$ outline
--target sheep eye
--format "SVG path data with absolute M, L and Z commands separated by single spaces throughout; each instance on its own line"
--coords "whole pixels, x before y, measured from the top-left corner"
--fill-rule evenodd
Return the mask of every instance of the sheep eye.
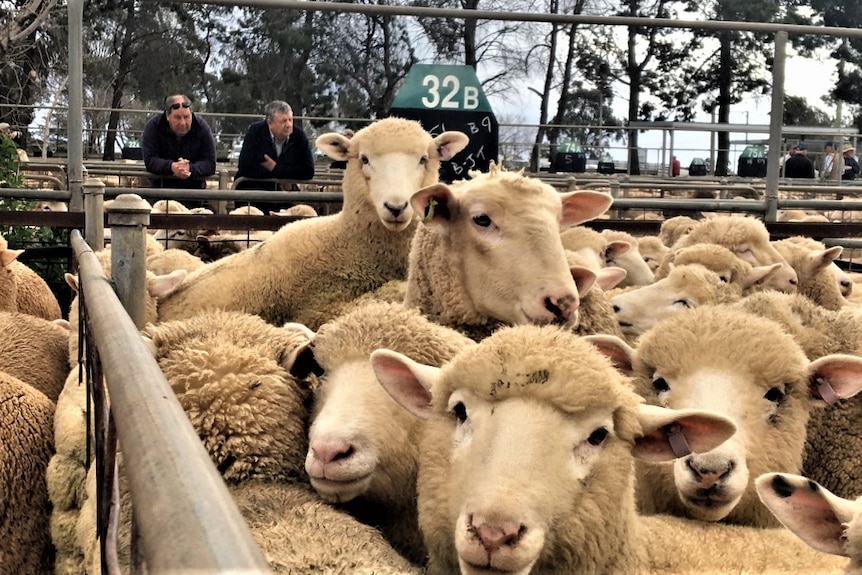
M 600 427 L 592 432 L 588 438 L 587 442 L 592 445 L 597 446 L 601 444 L 607 437 L 609 432 L 605 427 Z
M 485 214 L 481 214 L 472 218 L 474 222 L 479 226 L 484 227 L 489 227 L 492 222 L 489 216 Z
M 428 159 L 428 157 L 426 156 L 422 156 L 419 161 L 420 166 L 421 165 L 425 165 L 427 163 Z
M 767 401 L 777 403 L 781 402 L 784 398 L 786 394 L 781 388 L 777 387 L 770 388 L 765 394 L 764 397 Z
M 679 299 L 674 302 L 674 305 L 680 305 L 685 308 L 687 309 L 692 307 L 688 300 L 684 299 Z
M 362 163 L 366 165 L 369 164 L 369 160 L 367 156 L 363 154 L 360 157 Z
M 457 402 L 452 409 L 454 413 L 456 418 L 458 419 L 459 423 L 464 423 L 467 419 L 467 412 L 466 407 L 463 402 Z
M 670 387 L 665 378 L 659 376 L 654 378 L 652 383 L 654 388 L 657 393 L 661 393 L 670 391 Z
M 720 280 L 724 283 L 729 283 L 730 279 L 726 276 L 720 275 Z

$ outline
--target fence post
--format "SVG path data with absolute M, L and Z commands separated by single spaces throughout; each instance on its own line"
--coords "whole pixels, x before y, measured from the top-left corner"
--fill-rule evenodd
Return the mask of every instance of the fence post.
M 104 223 L 103 218 L 104 190 L 105 186 L 101 179 L 86 177 L 83 186 L 83 204 L 85 216 L 85 239 L 92 250 L 97 251 L 101 250 L 104 246 Z
M 111 230 L 111 276 L 115 286 L 118 298 L 138 329 L 144 328 L 144 295 L 146 276 L 146 235 L 150 220 L 151 206 L 137 194 L 120 194 L 107 210 L 109 226 Z

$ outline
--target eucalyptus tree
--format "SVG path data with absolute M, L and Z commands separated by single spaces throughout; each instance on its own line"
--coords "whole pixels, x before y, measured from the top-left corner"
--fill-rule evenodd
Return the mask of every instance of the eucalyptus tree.
M 862 130 L 862 66 L 862 37 L 807 36 L 790 37 L 793 43 L 802 54 L 809 55 L 817 48 L 829 50 L 829 56 L 838 62 L 836 82 L 830 91 L 830 97 L 833 101 L 849 104 L 855 116 L 855 124 Z M 857 0 L 799 0 L 791 3 L 790 21 L 795 23 L 821 25 L 831 27 L 862 28 L 862 4 Z
M 65 15 L 65 10 L 59 7 L 57 0 L 0 0 L 0 85 L 0 120 L 20 128 L 28 126 L 33 120 L 33 105 L 38 101 L 47 82 L 50 72 L 57 63 L 64 50 L 57 50 L 58 43 L 65 38 L 60 28 L 49 25 Z
M 156 3 L 139 0 L 96 0 L 85 4 L 84 20 L 88 23 L 84 35 L 85 50 L 84 67 L 85 83 L 91 106 L 108 107 L 103 159 L 109 160 L 114 158 L 117 133 L 120 126 L 123 108 L 161 109 L 164 97 L 172 93 L 182 92 L 200 101 L 205 91 L 207 77 L 205 73 L 212 50 L 210 39 L 213 29 L 221 26 L 217 8 L 177 2 Z M 126 128 L 140 130 L 147 118 L 125 116 Z M 96 111 L 93 124 L 99 123 L 105 113 Z

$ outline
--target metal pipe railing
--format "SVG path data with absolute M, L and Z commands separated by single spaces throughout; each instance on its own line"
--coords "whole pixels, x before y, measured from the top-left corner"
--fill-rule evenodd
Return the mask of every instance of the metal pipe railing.
M 135 325 L 120 303 L 96 256 L 78 231 L 72 231 L 71 241 L 78 263 L 80 282 L 86 307 L 87 326 L 99 352 L 125 463 L 125 468 L 148 571 L 152 573 L 272 573 L 224 483 L 155 360 L 147 349 Z

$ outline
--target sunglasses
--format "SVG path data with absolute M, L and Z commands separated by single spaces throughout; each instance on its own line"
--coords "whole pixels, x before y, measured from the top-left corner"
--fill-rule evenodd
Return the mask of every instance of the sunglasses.
M 179 109 L 180 107 L 185 108 L 190 108 L 190 104 L 186 102 L 177 102 L 179 103 L 174 103 L 169 106 L 169 109 L 173 111 Z

